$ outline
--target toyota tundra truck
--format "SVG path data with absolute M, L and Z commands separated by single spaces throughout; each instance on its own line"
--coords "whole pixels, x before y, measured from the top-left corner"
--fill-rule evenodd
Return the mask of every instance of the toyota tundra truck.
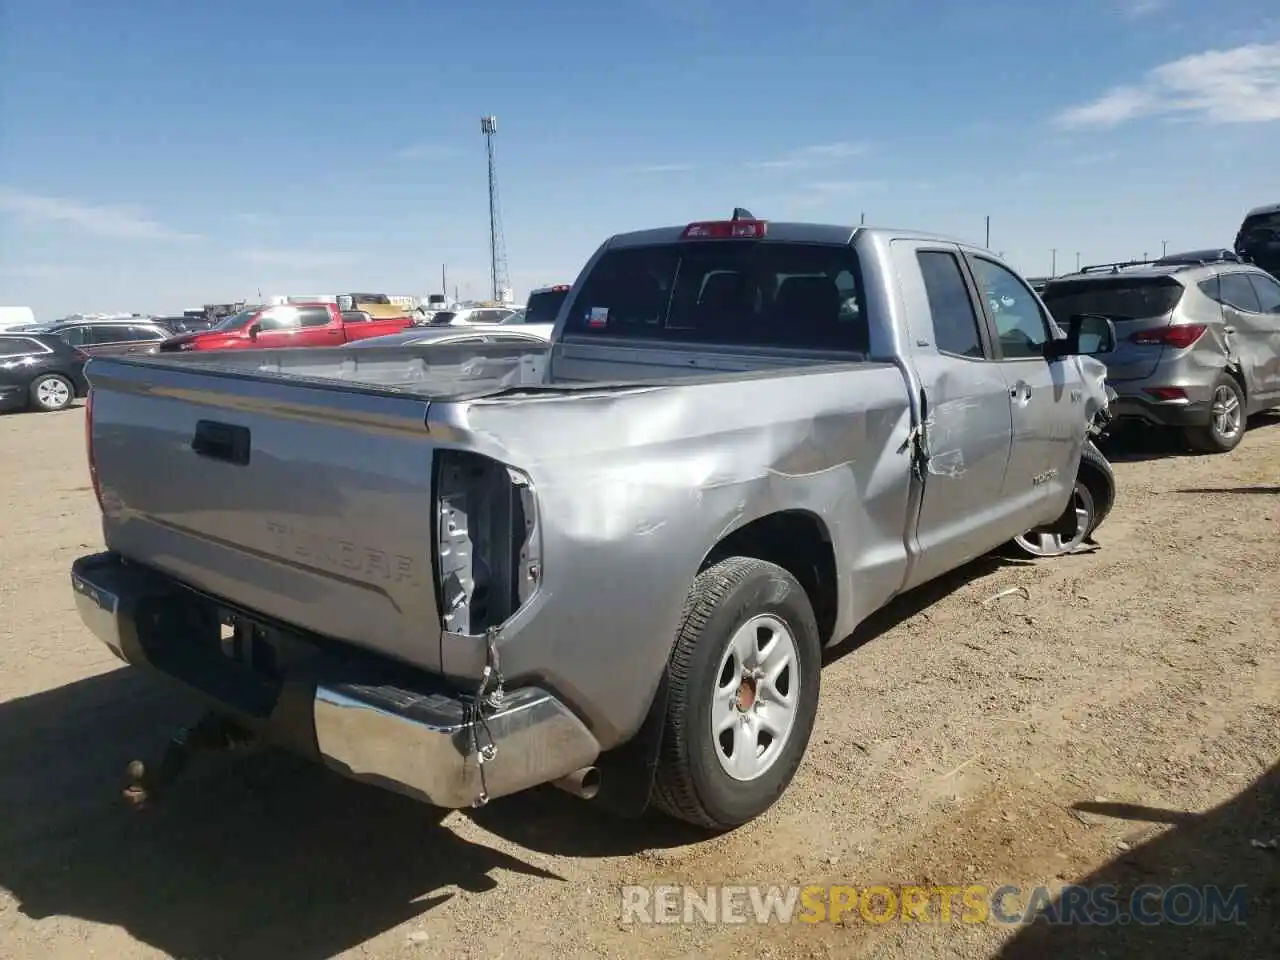
M 818 706 L 822 653 L 893 598 L 1014 539 L 1041 533 L 1070 540 L 1090 535 L 1114 501 L 1110 469 L 1088 436 L 1105 403 L 1103 353 L 1115 342 L 1107 318 L 1075 316 L 1061 329 L 1017 272 L 984 249 L 926 233 L 760 220 L 739 209 L 732 218 L 613 236 L 588 260 L 559 309 L 549 353 L 534 365 L 505 345 L 193 352 L 89 360 L 88 455 L 107 551 L 75 560 L 70 576 L 81 619 L 121 660 L 175 679 L 243 738 L 285 746 L 343 774 L 447 808 L 468 807 L 547 783 L 632 814 L 651 805 L 712 832 L 731 829 L 764 813 L 789 785 L 807 747 Z

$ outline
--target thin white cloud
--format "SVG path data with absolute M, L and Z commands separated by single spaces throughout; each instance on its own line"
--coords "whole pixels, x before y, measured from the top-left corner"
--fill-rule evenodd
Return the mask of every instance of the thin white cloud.
M 273 225 L 274 221 L 271 218 L 261 214 L 249 212 L 232 214 L 229 218 L 231 221 L 245 226 L 258 227 Z
M 459 152 L 456 146 L 435 142 L 418 142 L 406 146 L 396 151 L 394 155 L 400 159 L 436 159 L 455 155 Z
M 686 163 L 662 163 L 636 166 L 624 168 L 621 172 L 632 174 L 657 174 L 687 172 L 694 169 L 694 165 Z
M 31 222 L 68 224 L 87 234 L 106 238 L 143 240 L 164 239 L 192 239 L 195 235 L 176 231 L 155 220 L 144 211 L 134 207 L 89 204 L 74 200 L 32 193 L 0 185 L 0 211 Z
M 65 266 L 53 264 L 26 264 L 19 263 L 15 264 L 0 264 L 0 275 L 14 278 L 30 280 L 51 279 L 65 276 L 73 272 L 72 268 Z
M 781 157 L 769 160 L 748 162 L 746 166 L 757 169 L 798 169 L 811 168 L 862 155 L 867 151 L 865 145 L 851 142 L 837 142 L 803 147 Z
M 1057 124 L 1068 129 L 1113 128 L 1130 121 L 1148 117 L 1169 117 L 1213 123 L 1260 123 L 1280 120 L 1280 43 L 1254 43 L 1223 50 L 1210 50 L 1166 63 L 1149 71 L 1138 83 L 1116 86 L 1094 101 L 1069 108 L 1056 117 Z
M 783 207 L 838 207 L 883 190 L 887 185 L 884 181 L 874 180 L 843 180 L 839 181 L 817 181 L 804 184 L 795 192 L 780 199 Z M 847 215 L 834 218 L 838 223 L 848 219 Z
M 1125 0 L 1121 5 L 1121 12 L 1130 19 L 1138 19 L 1149 16 L 1166 9 L 1168 5 L 1167 0 Z
M 358 257 L 353 253 L 259 248 L 250 248 L 237 252 L 238 257 L 255 265 L 305 270 L 329 268 L 348 265 L 357 261 Z

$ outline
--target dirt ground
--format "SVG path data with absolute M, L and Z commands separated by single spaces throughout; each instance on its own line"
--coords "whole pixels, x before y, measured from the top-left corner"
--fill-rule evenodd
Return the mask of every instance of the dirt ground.
M 985 560 L 897 605 L 835 653 L 825 672 L 818 728 L 797 779 L 773 813 L 734 834 L 705 841 L 656 817 L 618 822 L 553 789 L 499 801 L 482 810 L 443 815 L 280 754 L 210 759 L 150 812 L 127 811 L 118 797 L 127 761 L 156 752 L 174 726 L 192 719 L 190 703 L 158 679 L 118 666 L 75 616 L 66 573 L 75 556 L 100 548 L 100 529 L 83 459 L 83 413 L 0 416 L 0 488 L 5 494 L 0 555 L 0 955 L 12 960 L 171 957 L 187 960 L 454 957 L 1036 957 L 1280 957 L 1280 853 L 1266 847 L 1280 832 L 1280 420 L 1266 419 L 1227 457 L 1195 457 L 1155 448 L 1117 463 L 1120 499 L 1093 552 L 1036 564 Z M 1183 883 L 1249 887 L 1244 924 L 1203 928 L 866 922 L 855 916 L 839 924 L 633 926 L 620 922 L 621 884 L 877 884 Z M 1027 592 L 989 600 L 1014 585 Z

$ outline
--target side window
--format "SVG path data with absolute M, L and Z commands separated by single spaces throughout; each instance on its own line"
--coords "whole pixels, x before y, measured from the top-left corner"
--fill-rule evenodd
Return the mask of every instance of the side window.
M 1042 311 L 1031 289 L 1011 271 L 999 264 L 981 257 L 973 257 L 972 260 L 980 291 L 986 299 L 998 334 L 1002 356 L 1006 359 L 1043 358 L 1050 333 Z
M 127 341 L 127 328 L 122 325 L 108 325 L 104 324 L 84 328 L 86 343 L 96 345 L 113 344 Z
M 1259 274 L 1249 274 L 1248 277 L 1258 298 L 1262 313 L 1280 313 L 1280 283 L 1270 277 Z
M 36 341 L 23 338 L 0 338 L 0 360 L 16 358 L 49 352 Z
M 923 278 L 933 323 L 935 344 L 940 352 L 971 358 L 980 359 L 984 357 L 978 317 L 956 255 L 947 252 L 922 250 L 916 253 Z
M 72 346 L 79 347 L 91 342 L 88 335 L 90 327 L 69 327 L 58 332 L 58 335 L 67 343 Z
M 307 307 L 297 310 L 297 323 L 302 327 L 317 327 L 329 325 L 331 319 L 331 315 L 328 309 L 321 307 Z
M 261 313 L 255 322 L 259 325 L 261 332 L 296 328 L 298 324 L 298 310 L 290 308 L 277 308 Z
M 1227 305 L 1248 312 L 1257 313 L 1261 312 L 1261 304 L 1253 286 L 1249 281 L 1249 275 L 1242 273 L 1229 273 L 1221 276 L 1219 301 Z
M 143 326 L 130 326 L 124 333 L 124 339 L 136 342 L 150 342 L 157 341 L 165 338 L 156 328 Z

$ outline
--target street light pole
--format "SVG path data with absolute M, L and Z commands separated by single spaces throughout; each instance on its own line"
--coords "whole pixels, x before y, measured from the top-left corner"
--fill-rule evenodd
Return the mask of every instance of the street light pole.
M 1077 251 L 1075 255 L 1076 272 L 1079 272 L 1081 264 L 1081 254 Z
M 1162 258 L 1167 256 L 1167 250 L 1168 240 L 1162 240 Z
M 1057 252 L 1056 248 L 1051 248 L 1051 277 L 1056 277 L 1056 254 Z
M 990 217 L 988 214 L 985 218 L 985 247 L 990 250 Z

